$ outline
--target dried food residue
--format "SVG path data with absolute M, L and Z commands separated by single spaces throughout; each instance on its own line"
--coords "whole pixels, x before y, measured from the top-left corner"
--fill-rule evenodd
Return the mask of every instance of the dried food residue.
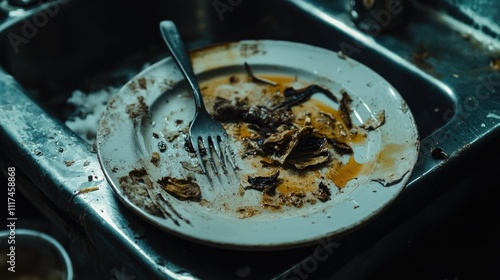
M 201 197 L 201 193 L 200 188 L 193 178 L 189 178 L 185 179 L 174 178 L 166 176 L 157 181 L 163 188 L 166 191 L 170 194 L 181 200 L 200 201 Z
M 146 169 L 144 168 L 130 170 L 127 176 L 123 176 L 118 179 L 121 189 L 125 195 L 130 201 L 150 214 L 172 220 L 174 224 L 179 226 L 180 224 L 179 219 L 190 225 L 190 221 L 181 216 L 172 205 L 166 197 L 170 191 L 180 199 L 185 199 L 199 200 L 201 196 L 198 188 L 194 193 L 192 188 L 188 190 L 183 185 L 183 180 L 179 180 L 168 178 L 163 178 L 156 184 L 152 182 Z
M 125 111 L 129 116 L 132 120 L 135 126 L 145 121 L 150 118 L 149 112 L 149 108 L 147 104 L 145 103 L 144 98 L 143 96 L 138 96 L 137 99 L 138 102 L 134 103 L 132 103 L 126 106 Z
M 365 143 L 369 131 L 376 130 L 385 123 L 385 114 L 383 110 L 360 125 L 355 125 L 351 117 L 353 100 L 347 91 L 342 90 L 336 94 L 316 83 L 298 87 L 290 86 L 296 81 L 296 77 L 268 76 L 257 77 L 246 64 L 247 75 L 233 75 L 204 83 L 202 89 L 207 107 L 212 115 L 225 126 L 229 133 L 242 144 L 243 149 L 240 154 L 244 160 L 260 163 L 252 166 L 263 171 L 256 174 L 247 176 L 248 185 L 243 187 L 244 191 L 262 191 L 262 206 L 280 210 L 282 206 L 301 207 L 306 203 L 313 204 L 318 201 L 325 202 L 331 199 L 331 191 L 325 183 L 314 182 L 321 171 L 325 180 L 329 180 L 340 190 L 349 182 L 373 166 L 356 163 L 354 159 L 354 145 L 361 145 Z M 338 106 L 336 110 L 311 96 L 322 95 Z M 190 153 L 195 152 L 189 144 L 184 147 Z M 241 208 L 237 212 L 243 212 L 249 214 Z
M 274 76 L 268 75 L 256 76 L 247 64 L 247 74 L 234 74 L 204 81 L 200 84 L 204 97 L 205 106 L 214 117 L 223 124 L 231 138 L 237 142 L 242 163 L 252 170 L 257 170 L 256 174 L 238 174 L 240 184 L 234 188 L 233 195 L 260 199 L 260 205 L 244 206 L 245 202 L 237 205 L 220 204 L 218 208 L 233 211 L 240 218 L 249 218 L 269 210 L 277 211 L 302 207 L 307 204 L 325 203 L 332 200 L 332 189 L 340 192 L 351 181 L 373 170 L 373 163 L 358 163 L 355 158 L 356 147 L 367 143 L 368 134 L 384 125 L 386 116 L 383 110 L 363 122 L 351 119 L 354 106 L 358 106 L 346 90 L 333 92 L 321 85 L 298 82 L 297 77 Z M 123 190 L 131 199 L 151 213 L 173 219 L 175 215 L 168 201 L 167 196 L 183 201 L 196 201 L 203 207 L 211 203 L 202 193 L 196 178 L 202 169 L 194 161 L 181 159 L 180 164 L 185 175 L 168 175 L 152 182 L 145 169 L 136 169 L 120 179 Z M 183 149 L 189 154 L 189 159 L 196 159 L 196 152 L 192 145 L 187 131 L 179 128 L 188 125 L 186 121 L 172 119 L 176 128 L 170 132 L 153 133 L 152 139 L 156 142 L 159 152 L 165 152 L 168 146 Z M 149 111 L 143 100 L 127 106 L 127 112 L 132 119 L 141 119 Z M 376 160 L 386 165 L 395 164 L 396 160 L 390 157 L 380 155 Z M 154 151 L 149 162 L 159 167 L 160 154 Z M 205 156 L 208 151 L 200 149 L 201 157 Z M 131 183 L 137 184 L 142 187 L 133 189 Z M 138 193 L 144 197 L 138 199 Z

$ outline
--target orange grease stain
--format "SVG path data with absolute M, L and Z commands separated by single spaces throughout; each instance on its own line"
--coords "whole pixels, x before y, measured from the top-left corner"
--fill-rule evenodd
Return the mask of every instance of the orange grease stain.
M 378 169 L 385 170 L 390 170 L 396 168 L 397 162 L 404 159 L 399 158 L 404 152 L 405 146 L 403 145 L 392 143 L 388 143 L 390 144 L 385 145 L 383 149 L 377 156 L 376 163 L 377 161 Z
M 283 182 L 279 184 L 276 190 L 283 195 L 286 196 L 292 193 L 305 193 L 314 191 L 318 188 L 313 179 L 319 176 L 319 171 L 308 171 L 307 176 L 301 176 L 298 174 L 295 176 L 285 176 Z M 317 173 L 317 176 L 312 176 L 311 172 Z
M 339 163 L 335 163 L 334 167 L 330 169 L 326 176 L 329 179 L 334 182 L 334 183 L 338 188 L 342 188 L 346 186 L 347 182 L 358 177 L 365 170 L 367 170 L 370 165 L 368 164 L 360 164 L 356 162 L 353 156 L 350 156 L 349 161 L 344 164 Z

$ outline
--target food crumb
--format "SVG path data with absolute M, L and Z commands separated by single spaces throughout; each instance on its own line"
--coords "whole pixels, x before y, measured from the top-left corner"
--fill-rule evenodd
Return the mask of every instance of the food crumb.
M 65 165 L 68 167 L 72 166 L 73 165 L 75 161 L 73 160 L 71 161 L 64 161 Z
M 259 211 L 258 210 L 251 207 L 239 207 L 237 210 L 237 212 L 241 215 L 238 217 L 242 219 L 251 217 L 259 213 Z
M 434 159 L 438 159 L 442 160 L 450 158 L 449 157 L 442 149 L 438 147 L 439 148 L 431 148 L 430 153 L 431 151 L 431 157 Z
M 158 152 L 153 152 L 152 156 L 151 161 L 153 164 L 154 165 L 157 167 L 158 167 L 160 160 L 160 156 Z
M 146 89 L 147 87 L 147 82 L 145 78 L 140 78 L 139 80 L 138 78 L 139 87 L 142 89 Z
M 75 195 L 78 195 L 99 190 L 99 187 L 98 186 L 94 186 L 92 187 L 84 188 L 77 191 Z

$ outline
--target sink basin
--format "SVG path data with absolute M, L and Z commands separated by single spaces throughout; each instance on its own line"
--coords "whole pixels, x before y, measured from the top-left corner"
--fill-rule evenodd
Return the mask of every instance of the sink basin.
M 498 39 L 491 39 L 492 45 L 481 40 L 480 32 L 422 4 L 414 3 L 415 8 L 407 25 L 396 32 L 370 35 L 360 32 L 351 22 L 346 2 L 340 1 L 208 1 L 202 0 L 178 1 L 74 1 L 52 1 L 24 10 L 0 2 L 0 92 L 0 143 L 6 147 L 5 152 L 37 186 L 37 195 L 43 195 L 67 222 L 66 227 L 88 239 L 84 246 L 93 247 L 84 253 L 102 264 L 92 268 L 94 274 L 118 278 L 117 272 L 148 279 L 169 277 L 174 279 L 207 278 L 225 279 L 230 278 L 261 279 L 301 273 L 314 274 L 316 269 L 309 271 L 312 258 L 317 266 L 321 261 L 314 256 L 329 256 L 335 251 L 335 265 L 331 260 L 325 270 L 330 274 L 378 239 L 433 198 L 427 190 L 432 186 L 434 193 L 444 192 L 448 184 L 435 185 L 435 178 L 449 175 L 450 166 L 462 165 L 468 150 L 480 150 L 481 143 L 498 135 L 500 114 L 500 97 L 492 94 L 498 87 L 500 74 L 489 66 L 491 61 L 499 57 Z M 63 124 L 67 116 L 67 100 L 74 90 L 90 91 L 108 86 L 122 86 L 132 74 L 138 73 L 144 65 L 155 62 L 168 55 L 159 33 L 158 22 L 167 19 L 174 21 L 191 49 L 216 43 L 249 39 L 271 39 L 301 42 L 344 53 L 373 69 L 391 83 L 407 102 L 414 115 L 421 139 L 421 157 L 409 184 L 398 202 L 378 219 L 339 243 L 335 240 L 320 240 L 317 245 L 293 250 L 263 253 L 234 251 L 205 247 L 164 233 L 143 222 L 120 204 L 105 181 L 95 153 L 90 146 Z M 28 197 L 34 190 L 26 188 L 21 190 Z M 69 252 L 74 257 L 81 252 Z
M 36 93 L 35 98 L 42 104 L 50 106 L 49 112 L 59 117 L 60 108 L 73 90 L 84 88 L 88 80 L 113 69 L 132 67 L 138 67 L 168 54 L 158 36 L 158 22 L 166 18 L 174 20 L 179 25 L 189 47 L 200 47 L 215 43 L 245 39 L 270 39 L 294 41 L 315 45 L 336 51 L 342 50 L 342 43 L 352 42 L 352 34 L 341 26 L 336 26 L 304 11 L 291 2 L 272 1 L 268 3 L 258 1 L 254 3 L 243 2 L 232 10 L 221 14 L 225 18 L 222 22 L 213 5 L 202 1 L 188 1 L 179 6 L 175 5 L 175 12 L 169 9 L 170 3 L 144 2 L 140 4 L 127 3 L 119 5 L 109 4 L 99 4 L 99 9 L 90 8 L 86 3 L 77 1 L 61 5 L 56 17 L 48 18 L 46 26 L 38 28 L 32 23 L 37 30 L 29 42 L 12 45 L 12 40 L 4 36 L 0 44 L 3 67 L 23 86 L 29 90 Z M 453 96 L 444 84 L 423 75 L 408 62 L 395 60 L 393 54 L 368 41 L 360 53 L 354 53 L 354 58 L 367 65 L 384 77 L 399 91 L 408 103 L 414 114 L 421 137 L 428 136 L 430 132 L 442 126 L 446 121 L 439 117 L 439 112 L 454 110 Z M 28 30 L 26 20 L 5 28 L 4 34 L 12 33 L 22 35 L 24 31 Z M 100 81 L 104 84 L 116 83 L 116 80 Z M 85 28 L 80 24 L 85 21 Z

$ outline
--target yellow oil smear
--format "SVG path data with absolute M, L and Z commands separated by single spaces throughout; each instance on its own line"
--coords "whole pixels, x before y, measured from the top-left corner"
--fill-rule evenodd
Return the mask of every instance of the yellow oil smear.
M 396 168 L 398 161 L 402 159 L 400 157 L 404 152 L 405 146 L 403 145 L 393 143 L 389 143 L 384 146 L 383 150 L 379 152 L 377 156 L 376 163 L 378 168 L 376 169 L 381 170 L 391 170 L 395 168 Z
M 354 156 L 350 156 L 349 161 L 344 164 L 339 163 L 335 163 L 333 167 L 330 170 L 326 177 L 332 181 L 333 181 L 336 186 L 340 189 L 346 186 L 347 182 L 358 177 L 363 174 L 363 171 L 368 171 L 371 164 L 360 164 L 355 161 Z

